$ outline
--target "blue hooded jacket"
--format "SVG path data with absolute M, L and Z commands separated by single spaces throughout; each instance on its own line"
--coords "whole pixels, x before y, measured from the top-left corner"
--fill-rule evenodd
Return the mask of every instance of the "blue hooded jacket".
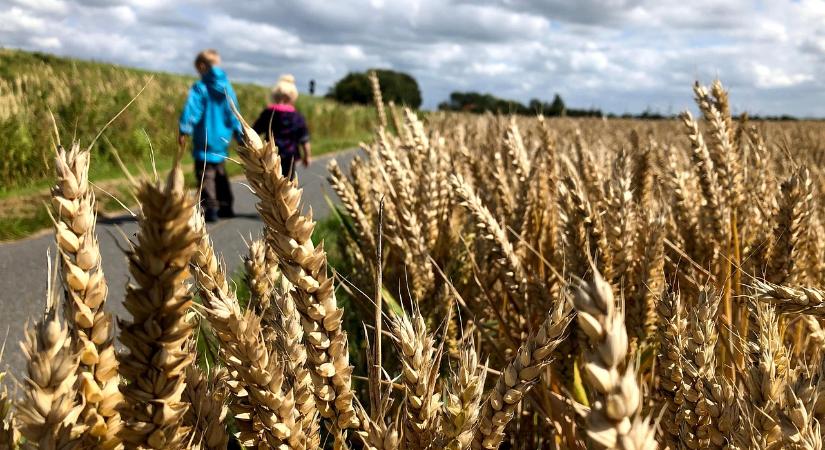
M 228 155 L 228 147 L 233 136 L 238 139 L 244 134 L 240 123 L 230 108 L 229 99 L 238 107 L 237 97 L 224 71 L 217 67 L 213 67 L 202 76 L 201 80 L 193 84 L 179 121 L 179 130 L 181 134 L 193 136 L 193 158 L 197 161 L 204 161 L 208 163 L 222 163 Z

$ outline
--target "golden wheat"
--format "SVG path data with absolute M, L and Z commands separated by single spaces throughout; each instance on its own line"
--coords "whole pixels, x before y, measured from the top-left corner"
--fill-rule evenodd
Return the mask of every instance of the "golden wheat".
M 331 163 L 329 182 L 342 201 L 346 289 L 357 311 L 343 311 L 323 245 L 313 242 L 314 218 L 301 209 L 301 189 L 281 174 L 277 148 L 247 128 L 240 156 L 264 223 L 262 239 L 251 242 L 243 273 L 252 301 L 243 307 L 220 255 L 214 250 L 199 210 L 184 192 L 177 168 L 163 187 L 144 182 L 138 196 L 142 213 L 137 241 L 128 254 L 133 279 L 125 303 L 133 319 L 122 322 L 120 365 L 106 363 L 112 344 L 110 323 L 102 309 L 106 286 L 94 232 L 94 197 L 88 189 L 88 153 L 75 149 L 58 152 L 58 182 L 53 199 L 69 326 L 62 325 L 51 293 L 48 314 L 27 336 L 28 378 L 12 412 L 0 397 L 0 446 L 15 441 L 16 424 L 28 442 L 45 447 L 108 445 L 113 431 L 127 448 L 224 448 L 231 437 L 252 448 L 320 449 L 330 440 L 335 448 L 404 449 L 534 448 L 677 449 L 820 449 L 825 411 L 824 304 L 825 217 L 817 205 L 823 190 L 825 157 L 812 124 L 765 124 L 730 116 L 730 101 L 721 83 L 693 87 L 701 115 L 660 122 L 576 120 L 432 113 L 423 121 L 412 111 L 389 105 L 390 125 L 374 76 L 372 84 L 382 117 L 374 139 L 346 171 Z M 345 324 L 372 316 L 363 345 L 349 345 Z M 198 324 L 198 342 L 218 358 L 194 365 L 192 329 Z M 111 384 L 123 393 L 123 405 L 117 395 L 100 395 Z M 104 412 L 121 412 L 123 427 Z M 237 434 L 228 434 L 228 410 Z M 192 295 L 197 293 L 200 305 L 190 309 Z M 367 364 L 350 367 L 350 357 Z M 186 284 L 191 265 L 195 283 Z

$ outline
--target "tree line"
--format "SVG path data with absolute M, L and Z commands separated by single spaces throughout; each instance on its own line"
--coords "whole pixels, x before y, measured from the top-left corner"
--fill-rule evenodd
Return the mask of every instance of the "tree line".
M 525 115 L 533 115 L 542 114 L 548 117 L 599 117 L 654 120 L 672 119 L 677 116 L 671 114 L 665 114 L 649 109 L 637 114 L 626 113 L 622 114 L 604 113 L 599 108 L 588 108 L 584 109 L 568 107 L 557 92 L 549 102 L 534 98 L 525 104 L 515 100 L 500 98 L 488 93 L 455 91 L 451 93 L 448 100 L 439 104 L 438 109 L 444 111 L 456 111 L 480 114 L 489 112 L 494 113 Z M 382 92 L 383 100 L 416 109 L 420 107 L 422 102 L 421 92 L 416 79 L 407 73 L 383 69 L 371 69 L 364 72 L 351 72 L 337 82 L 328 92 L 327 97 L 343 103 L 373 104 L 372 90 L 368 76 L 369 72 L 373 70 L 377 73 Z M 794 116 L 782 115 L 780 116 L 750 116 L 754 120 L 798 120 Z
M 491 94 L 474 92 L 452 92 L 448 101 L 440 103 L 437 109 L 448 111 L 458 111 L 474 113 L 484 113 L 488 112 L 525 115 L 544 114 L 544 116 L 555 117 L 565 116 L 570 117 L 603 117 L 601 109 L 580 109 L 567 107 L 565 103 L 559 94 L 555 94 L 552 101 L 546 102 L 539 99 L 532 99 L 526 104 L 513 100 L 499 98 Z

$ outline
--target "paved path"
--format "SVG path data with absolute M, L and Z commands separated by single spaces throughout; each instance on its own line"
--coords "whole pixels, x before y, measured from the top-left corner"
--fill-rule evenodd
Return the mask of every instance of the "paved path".
M 0 367 L 8 366 L 9 373 L 18 378 L 25 372 L 25 364 L 19 342 L 23 338 L 25 325 L 28 320 L 37 318 L 42 313 L 45 303 L 47 275 L 46 265 L 48 248 L 54 258 L 55 252 L 53 233 L 17 241 L 0 244 L 0 346 L 7 333 L 6 347 Z M 243 178 L 233 181 L 236 218 L 220 221 L 209 226 L 208 230 L 218 253 L 224 255 L 230 274 L 242 266 L 241 256 L 247 252 L 243 237 L 257 237 L 262 227 L 262 223 L 255 209 L 256 197 L 242 184 Z M 128 276 L 127 261 L 120 247 L 126 247 L 120 229 L 126 236 L 133 237 L 138 226 L 130 216 L 125 215 L 117 219 L 99 220 L 97 231 L 99 237 L 104 271 L 109 285 L 108 310 L 118 316 L 124 317 L 126 313 L 122 303 Z M 311 206 L 316 219 L 324 217 L 330 211 L 324 195 L 337 200 L 326 181 L 328 160 L 334 157 L 343 168 L 347 167 L 355 152 L 351 150 L 331 155 L 317 157 L 308 169 L 299 168 L 298 177 L 303 189 L 303 204 Z

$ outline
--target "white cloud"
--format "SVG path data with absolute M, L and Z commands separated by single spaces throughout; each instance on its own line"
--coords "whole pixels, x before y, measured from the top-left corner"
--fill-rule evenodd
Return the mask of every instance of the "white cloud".
M 110 15 L 124 25 L 130 25 L 134 24 L 137 20 L 137 16 L 133 10 L 128 6 L 123 5 L 119 5 L 109 9 Z
M 35 37 L 30 40 L 37 47 L 49 50 L 55 50 L 60 49 L 62 45 L 60 41 L 57 37 Z
M 818 0 L 726 0 L 577 0 L 340 0 L 279 0 L 277 8 L 263 2 L 192 0 L 173 3 L 163 0 L 7 0 L 13 3 L 0 7 L 0 41 L 2 45 L 192 74 L 191 60 L 198 49 L 218 47 L 232 78 L 270 84 L 283 72 L 295 73 L 301 87 L 314 78 L 321 93 L 348 72 L 374 67 L 393 68 L 411 73 L 421 84 L 426 106 L 433 107 L 455 90 L 476 90 L 525 101 L 535 97 L 549 100 L 556 91 L 562 94 L 568 106 L 599 107 L 612 112 L 637 112 L 649 107 L 670 113 L 691 105 L 690 83 L 697 77 L 706 82 L 718 75 L 731 89 L 734 109 L 747 107 L 756 113 L 783 113 L 825 116 L 825 77 L 816 76 L 825 72 L 825 2 Z
M 608 58 L 604 53 L 597 51 L 577 51 L 572 53 L 571 58 L 571 67 L 577 71 L 602 71 L 608 68 L 609 63 Z
M 771 67 L 758 63 L 753 63 L 753 70 L 755 77 L 755 82 L 757 87 L 770 89 L 775 88 L 782 88 L 795 86 L 813 79 L 813 75 L 802 73 L 789 73 L 778 67 Z
M 471 72 L 481 75 L 492 76 L 500 76 L 513 73 L 516 68 L 504 63 L 481 63 L 475 62 L 470 66 Z
M 11 36 L 16 37 L 24 33 L 37 32 L 42 32 L 45 28 L 45 21 L 37 16 L 31 11 L 17 7 L 13 7 L 4 11 L 0 10 L 0 32 L 7 33 Z
M 55 14 L 63 14 L 68 11 L 68 7 L 65 1 L 59 0 L 12 0 L 12 2 L 28 10 L 44 13 Z

